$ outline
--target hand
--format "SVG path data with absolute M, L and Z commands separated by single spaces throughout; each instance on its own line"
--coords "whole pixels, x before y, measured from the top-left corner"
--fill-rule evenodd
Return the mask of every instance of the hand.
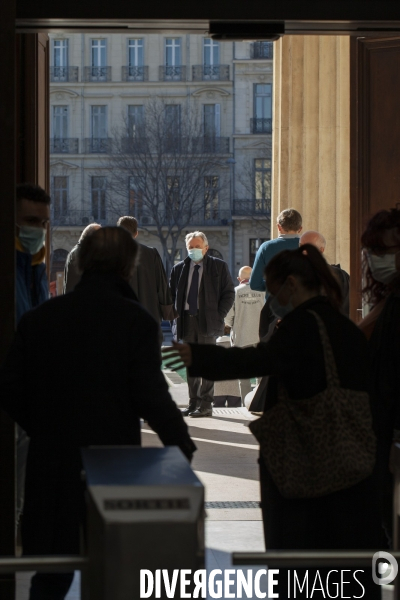
M 227 325 L 225 325 L 224 328 L 224 335 L 229 335 L 231 330 L 231 327 Z
M 192 363 L 192 355 L 191 348 L 189 344 L 182 343 L 178 343 L 174 341 L 172 343 L 172 347 L 163 348 L 162 353 L 164 357 L 171 360 L 173 362 L 166 363 L 166 366 L 174 370 L 182 368 L 182 362 L 185 367 L 190 367 Z

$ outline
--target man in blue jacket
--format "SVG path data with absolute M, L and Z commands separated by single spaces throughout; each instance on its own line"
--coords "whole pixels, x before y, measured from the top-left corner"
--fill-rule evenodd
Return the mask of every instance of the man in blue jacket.
M 262 244 L 257 252 L 250 279 L 250 288 L 254 290 L 266 292 L 266 302 L 260 314 L 260 320 L 259 331 L 260 339 L 267 335 L 269 328 L 275 317 L 269 308 L 268 295 L 266 291 L 264 276 L 265 267 L 274 256 L 285 250 L 292 250 L 299 247 L 300 233 L 302 229 L 302 218 L 299 212 L 294 209 L 290 208 L 282 211 L 277 218 L 278 238 L 267 241 Z
M 302 229 L 302 218 L 299 212 L 294 209 L 290 208 L 282 211 L 277 218 L 277 226 L 279 233 L 278 238 L 264 242 L 257 251 L 250 279 L 250 285 L 251 289 L 259 291 L 266 291 L 264 276 L 265 267 L 274 256 L 284 250 L 292 250 L 299 247 L 300 233 Z
M 39 186 L 27 183 L 17 185 L 16 196 L 16 237 L 15 241 L 16 249 L 16 315 L 17 325 L 25 313 L 41 304 L 49 298 L 49 288 L 45 262 L 45 239 L 47 226 L 50 216 L 50 196 Z M 23 429 L 18 425 L 17 432 L 17 524 L 19 521 L 22 513 L 24 498 L 24 487 L 26 463 L 29 444 L 29 439 Z

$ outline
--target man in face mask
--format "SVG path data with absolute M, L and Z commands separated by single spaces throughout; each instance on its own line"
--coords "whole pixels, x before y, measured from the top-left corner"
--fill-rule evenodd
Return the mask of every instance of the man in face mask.
M 40 187 L 33 184 L 25 183 L 17 186 L 16 195 L 17 202 L 16 209 L 16 309 L 17 324 L 25 313 L 45 301 L 49 298 L 49 292 L 45 261 L 45 243 L 46 231 L 50 216 L 50 196 Z M 17 430 L 17 524 L 19 523 L 23 508 L 26 461 L 29 444 L 29 439 L 23 429 L 18 425 Z
M 224 333 L 224 319 L 232 306 L 235 298 L 234 286 L 226 263 L 219 259 L 208 255 L 208 240 L 204 233 L 198 231 L 187 234 L 185 239 L 188 257 L 173 267 L 170 278 L 170 287 L 174 306 L 179 316 L 173 323 L 173 331 L 175 340 L 203 344 L 215 344 L 216 338 Z M 182 411 L 184 416 L 199 417 L 205 417 L 212 416 L 212 405 L 214 394 L 214 386 L 213 382 L 197 377 L 188 377 L 189 397 L 189 406 Z
M 17 274 L 17 324 L 25 312 L 37 306 L 49 298 L 48 282 L 46 273 L 45 258 L 45 244 L 46 230 L 50 216 L 50 196 L 40 187 L 32 184 L 26 183 L 17 186 L 16 226 L 16 252 Z

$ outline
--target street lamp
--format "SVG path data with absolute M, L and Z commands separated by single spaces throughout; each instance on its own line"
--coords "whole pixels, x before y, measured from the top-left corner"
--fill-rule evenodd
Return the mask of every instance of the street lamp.
M 229 241 L 230 263 L 230 269 L 232 277 L 234 276 L 235 265 L 234 258 L 234 240 L 233 217 L 233 210 L 234 198 L 233 200 L 234 192 L 234 177 L 233 173 L 236 162 L 233 158 L 227 158 L 226 163 L 230 168 L 230 209 L 229 232 Z

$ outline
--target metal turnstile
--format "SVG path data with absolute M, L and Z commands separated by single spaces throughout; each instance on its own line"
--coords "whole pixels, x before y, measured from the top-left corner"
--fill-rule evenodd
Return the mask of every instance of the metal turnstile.
M 204 488 L 180 450 L 176 447 L 154 448 L 128 447 L 96 447 L 82 450 L 82 454 L 88 491 L 87 495 L 88 511 L 87 538 L 89 564 L 88 571 L 88 586 L 90 590 L 90 600 L 133 600 L 140 597 L 140 569 L 148 569 L 154 574 L 158 570 L 189 569 L 193 571 L 204 568 Z M 167 598 L 163 587 L 161 598 Z M 176 598 L 180 597 L 178 585 Z

